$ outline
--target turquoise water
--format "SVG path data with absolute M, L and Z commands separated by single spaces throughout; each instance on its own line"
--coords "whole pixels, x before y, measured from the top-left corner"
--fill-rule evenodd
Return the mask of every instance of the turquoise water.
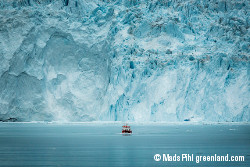
M 95 166 L 119 167 L 120 166 L 136 167 L 145 166 L 224 166 L 250 166 L 250 125 L 153 125 L 149 126 L 145 125 L 132 125 L 133 135 L 127 136 L 120 134 L 122 124 L 70 124 L 16 123 L 2 123 L 0 126 L 0 166 L 8 166 L 13 167 L 18 166 L 22 166 L 26 167 L 31 166 L 63 166 L 67 167 L 80 166 L 84 166 L 88 167 Z M 243 155 L 245 162 L 204 162 L 196 163 L 195 160 L 192 162 L 185 162 L 181 161 L 177 162 L 155 161 L 153 157 L 156 154 L 168 154 L 172 155 L 191 154 L 195 156 L 210 155 Z

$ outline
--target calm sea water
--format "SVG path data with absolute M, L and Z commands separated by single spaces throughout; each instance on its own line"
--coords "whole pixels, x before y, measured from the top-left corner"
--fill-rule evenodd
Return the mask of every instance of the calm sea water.
M 63 166 L 68 167 L 81 166 L 92 167 L 90 166 L 111 167 L 117 167 L 122 166 L 135 167 L 146 166 L 150 167 L 157 166 L 228 166 L 250 166 L 250 125 L 153 125 L 132 125 L 133 135 L 129 136 L 124 136 L 120 134 L 122 124 L 53 124 L 31 123 L 27 124 L 23 123 L 0 123 L 0 166 L 8 166 L 12 167 L 19 166 L 25 167 L 46 166 Z M 195 157 L 200 156 L 215 155 L 213 154 L 234 156 L 243 155 L 245 162 L 205 162 L 195 163 Z M 168 154 L 172 155 L 193 154 L 194 158 L 194 162 L 185 162 L 181 161 L 177 162 L 155 161 L 153 157 L 156 154 Z

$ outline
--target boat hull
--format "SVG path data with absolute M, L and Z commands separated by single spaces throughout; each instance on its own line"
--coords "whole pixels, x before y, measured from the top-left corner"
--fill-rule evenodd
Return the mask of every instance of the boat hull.
M 122 134 L 132 134 L 132 131 L 130 130 L 124 130 L 123 129 Z

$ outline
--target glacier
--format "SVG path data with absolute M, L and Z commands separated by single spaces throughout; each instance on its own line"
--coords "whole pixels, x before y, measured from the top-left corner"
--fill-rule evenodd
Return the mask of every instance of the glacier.
M 120 121 L 143 122 L 179 122 L 183 121 L 204 122 L 250 122 L 249 108 L 250 98 L 249 81 L 250 75 L 249 52 L 250 47 L 249 28 L 249 1 L 244 0 L 119 0 L 0 0 L 0 120 L 35 121 L 68 121 L 72 122 L 85 121 Z

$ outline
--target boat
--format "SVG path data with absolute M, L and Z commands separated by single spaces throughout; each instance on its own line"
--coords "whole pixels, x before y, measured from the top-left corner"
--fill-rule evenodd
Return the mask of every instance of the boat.
M 126 124 L 122 126 L 122 134 L 132 134 L 132 130 L 131 130 L 130 126 L 129 126 Z

